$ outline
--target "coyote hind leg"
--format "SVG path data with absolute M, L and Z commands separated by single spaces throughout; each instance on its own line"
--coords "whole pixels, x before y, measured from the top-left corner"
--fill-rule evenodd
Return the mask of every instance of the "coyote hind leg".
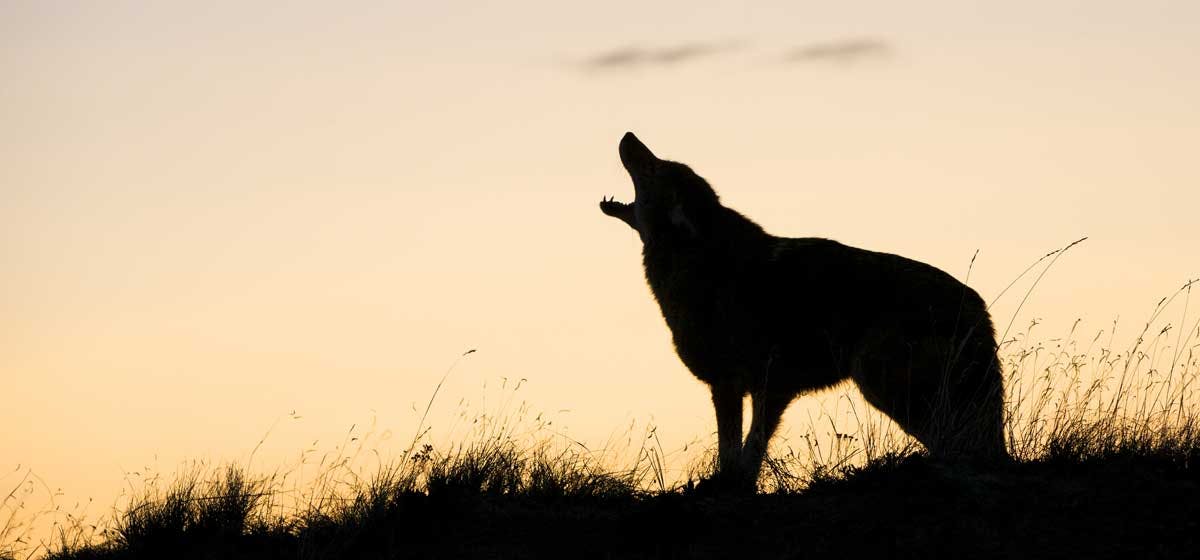
M 794 395 L 782 393 L 769 393 L 765 389 L 752 394 L 752 421 L 742 452 L 741 475 L 747 479 L 745 483 L 755 486 L 771 438 L 778 427 L 783 413 L 794 398 Z
M 854 362 L 852 376 L 868 403 L 885 413 L 903 429 L 923 444 L 934 457 L 970 456 L 985 459 L 1002 459 L 1007 457 L 1003 433 L 1003 379 L 993 353 L 978 351 L 986 345 L 979 341 L 970 341 L 964 345 L 954 344 L 950 338 L 931 337 L 916 342 L 891 339 L 888 344 L 873 345 L 859 353 Z

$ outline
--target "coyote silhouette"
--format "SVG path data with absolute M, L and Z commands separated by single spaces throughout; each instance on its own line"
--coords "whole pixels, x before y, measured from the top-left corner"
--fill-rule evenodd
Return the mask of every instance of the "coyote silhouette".
M 642 239 L 645 276 L 671 331 L 678 356 L 695 376 L 710 386 L 717 421 L 718 466 L 710 485 L 753 490 L 770 439 L 786 407 L 798 396 L 853 378 L 866 400 L 923 444 L 934 458 L 988 460 L 1007 458 L 1003 432 L 1003 386 L 994 329 L 984 302 L 974 290 L 935 267 L 899 256 L 855 248 L 824 238 L 787 238 L 770 235 L 754 222 L 722 204 L 711 186 L 684 164 L 657 158 L 633 133 L 626 133 L 619 144 L 619 155 L 634 184 L 635 200 L 627 204 L 605 197 L 600 203 L 601 211 L 630 225 Z M 743 398 L 751 395 L 752 423 L 743 443 Z

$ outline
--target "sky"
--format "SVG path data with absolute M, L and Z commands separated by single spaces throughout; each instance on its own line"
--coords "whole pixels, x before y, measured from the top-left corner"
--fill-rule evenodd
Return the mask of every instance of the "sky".
M 1118 324 L 1118 334 L 1136 334 L 1158 300 L 1199 275 L 1200 3 L 1180 1 L 830 2 L 361 2 L 349 7 L 316 2 L 17 2 L 0 4 L 0 426 L 0 473 L 31 469 L 69 501 L 90 497 L 106 504 L 131 472 L 152 464 L 167 472 L 184 460 L 244 461 L 269 431 L 254 460 L 268 468 L 375 423 L 382 457 L 403 452 L 438 382 L 446 376 L 426 422 L 440 441 L 454 441 L 462 410 L 497 411 L 518 400 L 554 419 L 557 430 L 597 448 L 632 425 L 654 425 L 667 448 L 714 439 L 707 391 L 679 362 L 642 274 L 638 236 L 596 208 L 601 196 L 633 197 L 615 148 L 624 131 L 634 131 L 659 156 L 686 162 L 712 183 L 724 201 L 777 235 L 826 237 L 931 263 L 968 282 L 990 301 L 1042 254 L 1087 236 L 1056 263 L 1021 307 L 1029 275 L 991 308 L 1000 331 L 1018 332 L 1035 319 L 1047 337 L 1062 336 L 1078 318 L 1088 334 Z M 785 420 L 784 437 L 805 432 L 812 414 L 797 405 Z

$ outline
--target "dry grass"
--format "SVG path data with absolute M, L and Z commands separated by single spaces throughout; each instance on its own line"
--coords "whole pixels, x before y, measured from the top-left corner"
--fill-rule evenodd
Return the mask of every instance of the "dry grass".
M 658 520 L 662 514 L 702 525 L 710 511 L 729 512 L 690 491 L 692 481 L 708 473 L 712 453 L 694 462 L 682 481 L 668 475 L 667 458 L 652 428 L 631 438 L 638 450 L 622 459 L 556 435 L 523 405 L 511 410 L 507 404 L 499 411 L 470 419 L 476 428 L 465 442 L 442 451 L 425 441 L 424 417 L 408 450 L 397 460 L 367 472 L 353 462 L 364 442 L 350 438 L 316 465 L 318 473 L 304 488 L 293 471 L 257 476 L 235 466 L 190 465 L 167 482 L 157 477 L 143 481 L 141 491 L 103 523 L 89 526 L 78 516 L 60 512 L 24 513 L 24 497 L 43 484 L 27 471 L 16 473 L 0 509 L 0 558 L 141 558 L 187 549 L 192 557 L 303 558 L 439 556 L 426 548 L 431 535 L 466 531 L 456 543 L 501 542 L 505 535 L 476 527 L 480 519 L 503 526 L 559 526 L 576 520 L 599 527 Z M 1073 328 L 1062 337 L 1038 338 L 1036 323 L 1001 342 L 1008 393 L 1007 435 L 1013 466 L 950 472 L 925 460 L 921 448 L 879 415 L 851 406 L 858 425 L 843 430 L 830 423 L 832 436 L 822 442 L 815 427 L 796 444 L 775 448 L 762 473 L 760 498 L 819 500 L 832 494 L 847 504 L 862 487 L 878 494 L 902 484 L 922 484 L 933 476 L 944 486 L 977 488 L 982 480 L 1003 480 L 1006 493 L 1053 487 L 1047 481 L 1066 472 L 1079 481 L 1105 473 L 1105 480 L 1143 480 L 1148 472 L 1165 481 L 1200 481 L 1195 465 L 1200 453 L 1200 419 L 1195 392 L 1200 371 L 1200 321 L 1187 318 L 1192 281 L 1161 301 L 1128 349 L 1112 349 L 1116 327 L 1081 340 Z M 60 515 L 53 543 L 32 543 L 26 530 L 37 515 Z M 755 511 L 791 511 L 784 501 L 755 505 Z M 1117 492 L 1105 486 L 1085 489 L 1089 492 Z M 1178 323 L 1166 321 L 1168 313 L 1178 316 Z

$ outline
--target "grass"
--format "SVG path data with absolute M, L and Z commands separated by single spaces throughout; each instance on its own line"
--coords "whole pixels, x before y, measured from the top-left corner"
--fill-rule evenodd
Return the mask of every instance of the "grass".
M 840 431 L 830 418 L 831 437 L 821 440 L 814 423 L 807 436 L 774 446 L 755 496 L 710 497 L 696 493 L 692 484 L 710 471 L 711 453 L 680 477 L 668 476 L 667 457 L 651 428 L 639 449 L 625 460 L 593 451 L 559 436 L 547 436 L 540 417 L 528 422 L 524 405 L 507 415 L 475 417 L 472 437 L 453 447 L 439 450 L 425 441 L 424 417 L 407 452 L 368 474 L 352 468 L 345 448 L 322 460 L 314 482 L 299 489 L 286 472 L 258 476 L 236 466 L 190 466 L 168 482 L 151 478 L 126 506 L 95 527 L 71 516 L 58 525 L 54 542 L 21 548 L 21 525 L 15 522 L 22 491 L 35 483 L 26 476 L 3 502 L 0 531 L 0 558 L 105 559 L 144 558 L 518 558 L 522 557 L 679 558 L 839 556 L 1094 557 L 1181 557 L 1195 554 L 1200 528 L 1200 425 L 1195 396 L 1200 369 L 1200 322 L 1187 318 L 1191 282 L 1160 304 L 1128 350 L 1113 350 L 1114 329 L 1080 341 L 1074 328 L 1060 337 L 1036 337 L 1037 323 L 1001 342 L 1008 389 L 1007 438 L 1014 462 L 1004 465 L 964 465 L 937 463 L 881 416 L 850 400 L 856 425 Z M 1183 308 L 1178 327 L 1164 320 L 1167 310 Z

